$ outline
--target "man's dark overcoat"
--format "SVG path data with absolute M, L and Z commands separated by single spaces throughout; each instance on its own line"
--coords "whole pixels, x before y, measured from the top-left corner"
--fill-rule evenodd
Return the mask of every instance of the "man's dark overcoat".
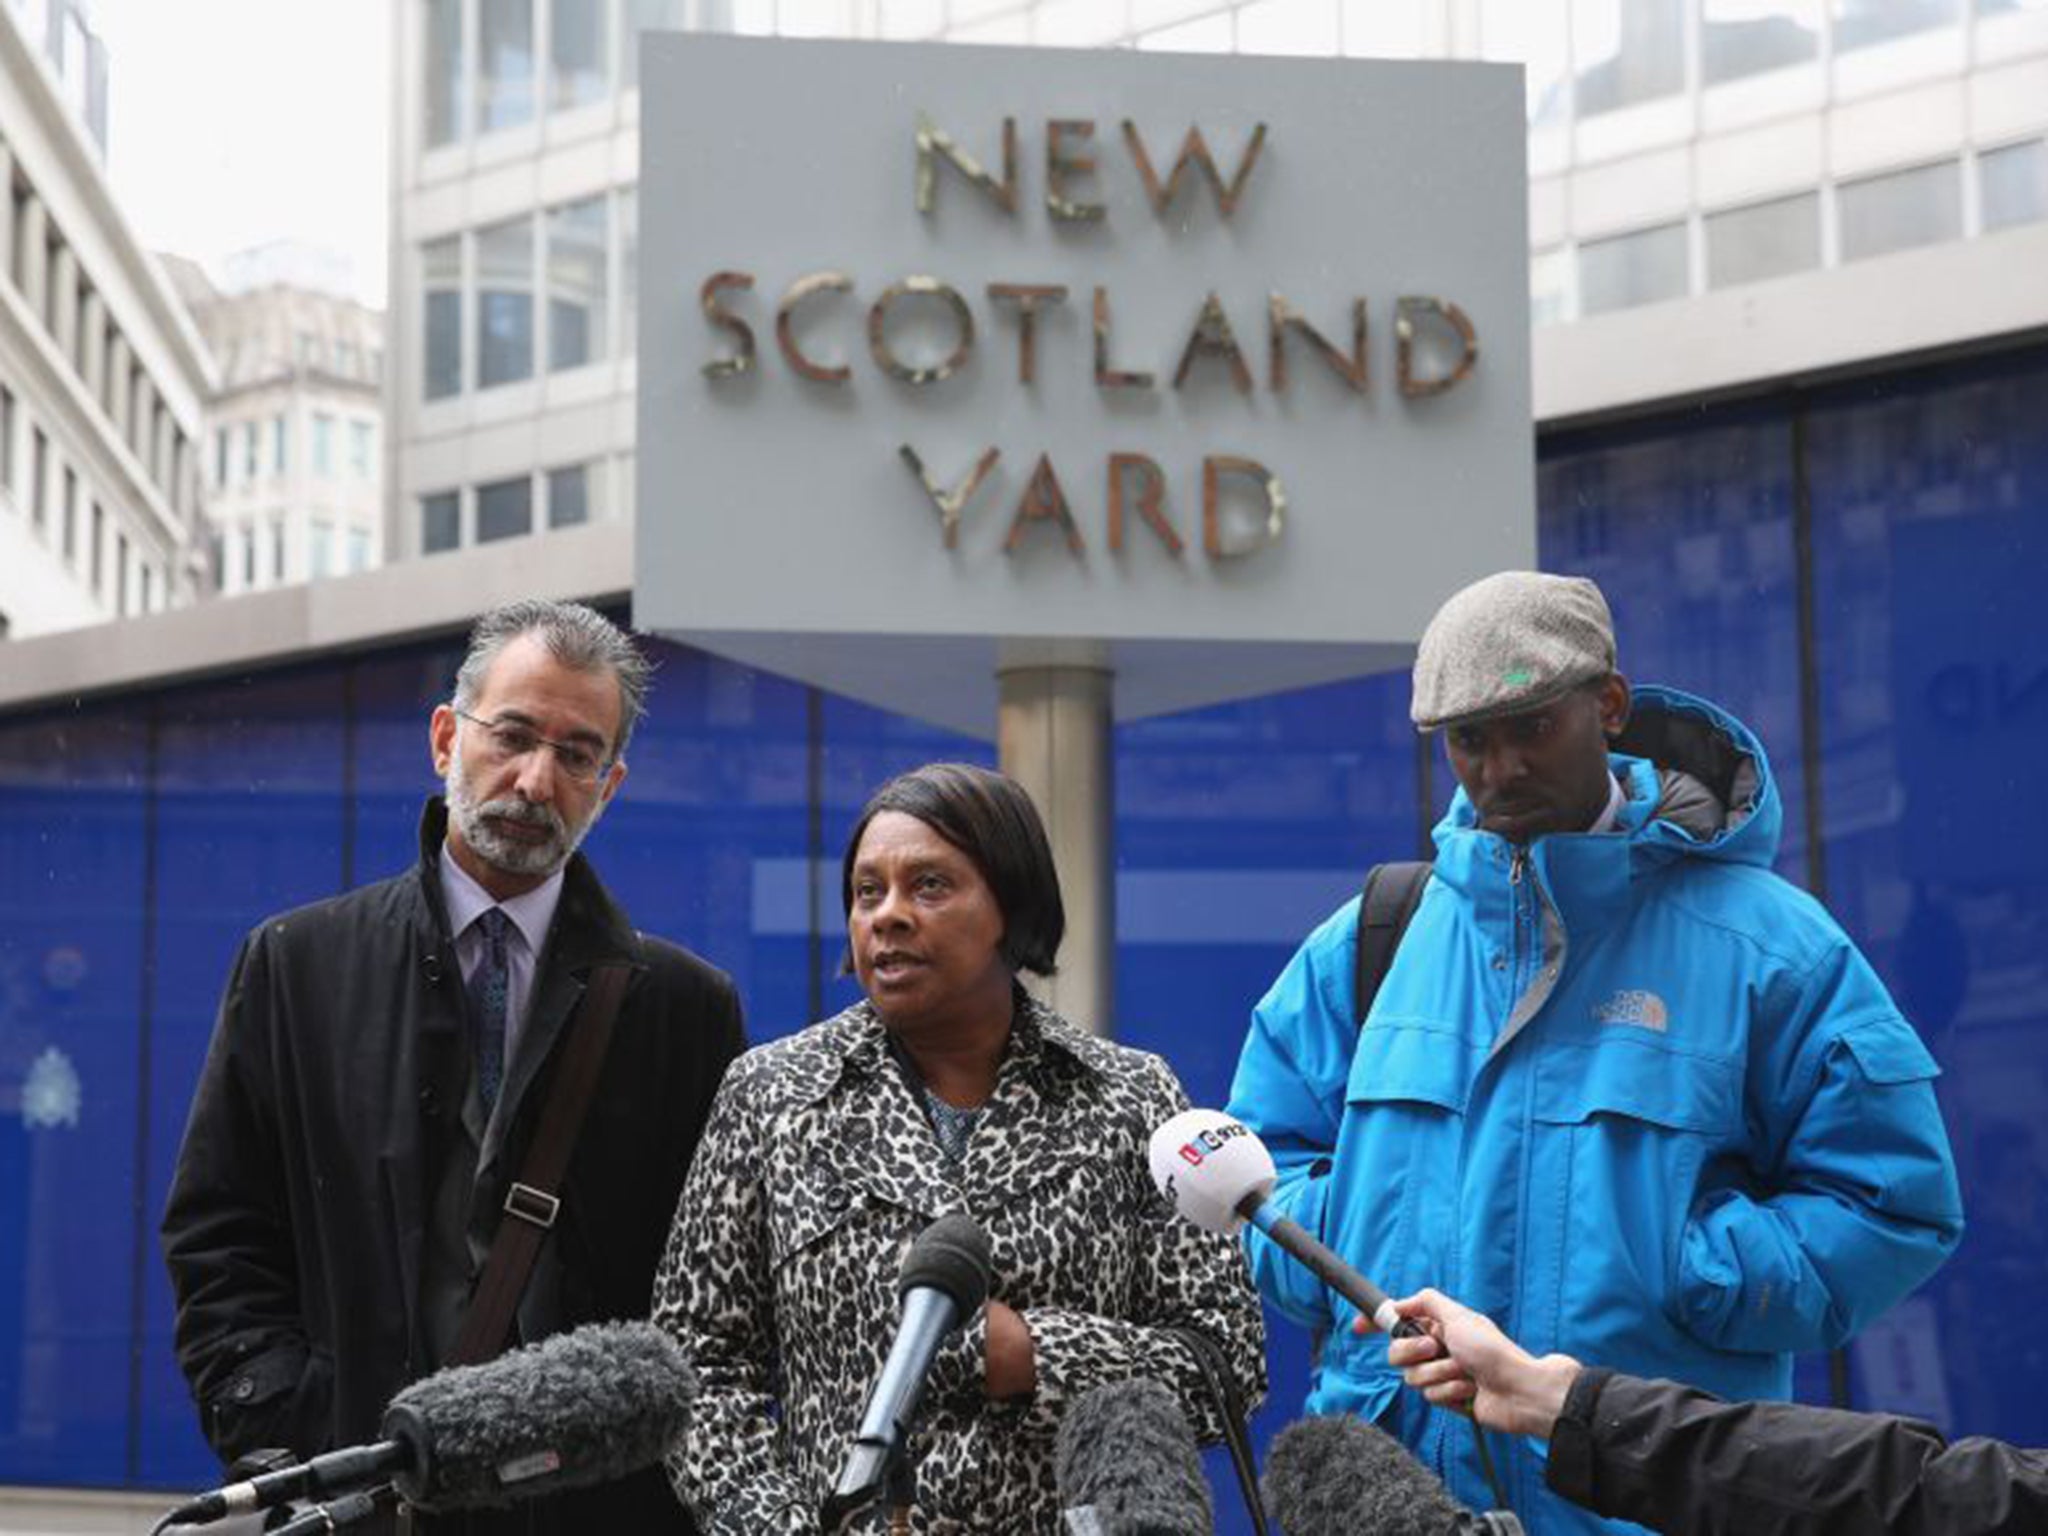
M 463 984 L 442 896 L 438 859 L 447 813 L 437 798 L 423 816 L 420 864 L 405 874 L 268 920 L 245 939 L 226 989 L 171 1186 L 161 1237 L 177 1303 L 176 1348 L 209 1440 L 225 1460 L 259 1446 L 285 1446 L 303 1456 L 375 1438 L 385 1404 L 402 1385 L 436 1368 L 422 1312 L 421 1267 L 437 1178 L 457 1141 L 471 1069 Z M 497 1211 L 536 1126 L 591 966 L 623 958 L 634 968 L 596 1091 L 570 1161 L 555 1229 L 558 1313 L 532 1333 L 647 1314 L 651 1282 L 698 1135 L 724 1069 L 744 1045 L 738 1000 L 727 977 L 676 945 L 635 931 L 579 853 L 568 864 L 557 914 L 536 970 L 519 1057 L 502 1091 L 513 1098 L 504 1147 L 478 1170 L 473 1210 Z M 617 1484 L 528 1506 L 508 1528 L 659 1533 L 689 1528 L 659 1472 L 643 1473 Z

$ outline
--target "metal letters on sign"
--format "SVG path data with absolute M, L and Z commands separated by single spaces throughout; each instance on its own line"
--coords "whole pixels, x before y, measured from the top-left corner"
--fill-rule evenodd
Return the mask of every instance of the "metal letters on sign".
M 1105 647 L 1120 710 L 1142 710 L 1343 676 L 1410 644 L 1442 595 L 1485 571 L 1535 563 L 1528 375 L 1525 134 L 1519 78 L 1508 66 L 842 43 L 652 34 L 643 46 L 641 223 L 638 376 L 636 611 L 653 628 L 762 666 L 955 724 L 983 717 L 932 700 L 986 670 L 960 648 L 1074 640 Z

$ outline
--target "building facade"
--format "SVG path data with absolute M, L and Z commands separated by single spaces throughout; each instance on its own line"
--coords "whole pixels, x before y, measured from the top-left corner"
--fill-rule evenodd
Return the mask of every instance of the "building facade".
M 0 11 L 0 270 L 0 636 L 22 637 L 182 605 L 204 591 L 199 437 L 210 366 L 195 328 L 112 199 L 104 167 L 106 60 L 79 0 L 3 0 Z
M 308 284 L 303 262 L 282 261 L 283 253 L 268 250 L 229 263 L 243 283 L 222 292 L 190 261 L 165 259 L 215 361 L 216 387 L 208 402 L 205 429 L 211 582 L 222 596 L 370 569 L 379 563 L 383 526 L 382 313 Z

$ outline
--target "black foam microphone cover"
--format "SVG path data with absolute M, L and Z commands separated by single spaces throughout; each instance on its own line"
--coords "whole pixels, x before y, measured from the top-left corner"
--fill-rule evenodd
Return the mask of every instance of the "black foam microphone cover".
M 1265 1502 L 1287 1536 L 1449 1536 L 1485 1529 L 1479 1517 L 1456 1500 L 1440 1480 L 1391 1437 L 1355 1415 L 1304 1418 L 1286 1427 L 1272 1441 L 1261 1481 Z
M 899 1296 L 921 1287 L 939 1291 L 955 1302 L 959 1319 L 971 1318 L 985 1302 L 992 1277 L 992 1255 L 988 1238 L 973 1218 L 957 1213 L 938 1218 L 919 1234 L 906 1256 L 900 1275 Z
M 638 1321 L 586 1325 L 476 1365 L 446 1368 L 407 1387 L 395 1396 L 385 1414 L 382 1434 L 410 1448 L 410 1466 L 395 1479 L 405 1498 L 428 1509 L 502 1506 L 543 1493 L 607 1482 L 660 1461 L 683 1431 L 698 1387 L 695 1375 L 678 1342 L 652 1323 Z
M 1210 1536 L 1214 1526 L 1210 1494 L 1195 1437 L 1173 1392 L 1155 1379 L 1133 1379 L 1098 1386 L 1080 1395 L 1063 1417 L 1055 1439 L 1055 1474 L 1062 1505 L 1071 1511 L 1090 1510 L 1102 1536 Z

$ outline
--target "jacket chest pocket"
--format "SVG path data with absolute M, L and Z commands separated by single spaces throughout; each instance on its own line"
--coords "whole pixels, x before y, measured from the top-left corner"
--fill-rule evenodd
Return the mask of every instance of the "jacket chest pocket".
M 1588 1327 L 1605 1327 L 1673 1305 L 1681 1238 L 1710 1158 L 1739 1142 L 1742 1132 L 1742 1079 L 1735 1063 L 1672 1051 L 1655 1041 L 1618 1038 L 1582 1045 L 1553 1043 L 1536 1064 L 1531 1097 L 1533 1135 L 1528 1194 L 1532 1248 L 1525 1261 L 1526 1278 L 1553 1275 L 1557 1333 L 1541 1332 L 1543 1347 L 1566 1347 Z

